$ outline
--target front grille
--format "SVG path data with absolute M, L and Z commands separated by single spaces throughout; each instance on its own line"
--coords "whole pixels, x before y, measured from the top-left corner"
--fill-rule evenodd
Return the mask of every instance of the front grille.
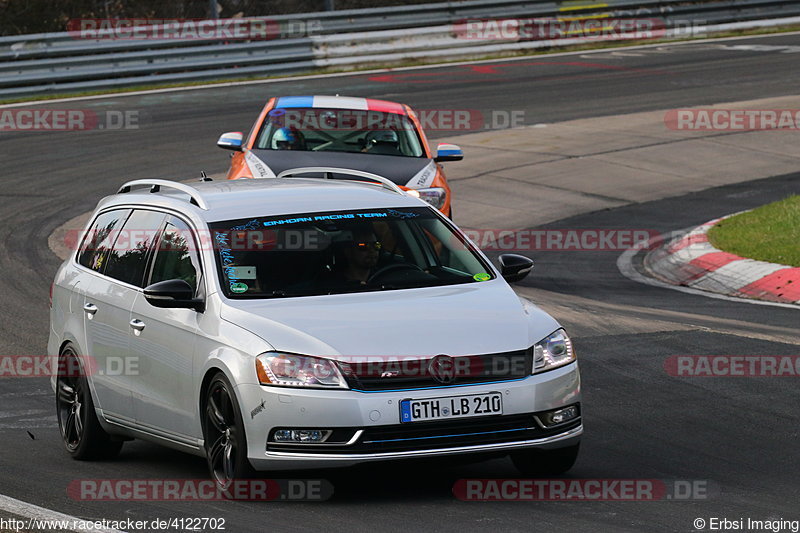
M 381 391 L 461 385 L 503 381 L 522 378 L 532 375 L 533 348 L 503 353 L 453 357 L 451 362 L 453 370 L 453 379 L 445 382 L 436 379 L 435 372 L 430 368 L 433 357 L 421 359 L 401 358 L 385 358 L 360 362 L 341 363 L 343 373 L 351 389 L 363 391 Z
M 351 446 L 328 445 L 324 446 L 294 445 L 276 445 L 268 442 L 268 451 L 298 452 L 313 454 L 360 454 L 394 452 L 459 447 L 537 439 L 559 434 L 579 426 L 580 418 L 555 428 L 544 429 L 535 421 L 533 413 L 517 415 L 493 416 L 442 422 L 426 422 L 381 426 L 365 428 L 361 438 Z M 358 428 L 347 428 L 352 431 Z

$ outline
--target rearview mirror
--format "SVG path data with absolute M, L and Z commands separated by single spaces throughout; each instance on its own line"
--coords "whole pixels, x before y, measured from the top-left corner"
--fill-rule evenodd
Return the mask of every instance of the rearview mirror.
M 499 261 L 501 266 L 501 274 L 508 283 L 512 283 L 520 281 L 528 275 L 533 267 L 534 262 L 527 257 L 515 254 L 504 254 L 499 257 Z
M 459 146 L 452 144 L 439 143 L 437 150 L 437 154 L 433 161 L 439 162 L 454 161 L 459 161 L 463 160 L 463 151 Z
M 243 132 L 229 132 L 221 135 L 217 142 L 217 146 L 221 148 L 236 151 L 241 151 L 243 142 Z
M 189 283 L 181 279 L 172 279 L 155 283 L 148 286 L 144 289 L 144 294 L 146 301 L 155 307 L 162 308 L 187 308 L 194 309 L 200 312 L 204 311 L 205 305 L 203 300 L 194 298 L 194 290 Z

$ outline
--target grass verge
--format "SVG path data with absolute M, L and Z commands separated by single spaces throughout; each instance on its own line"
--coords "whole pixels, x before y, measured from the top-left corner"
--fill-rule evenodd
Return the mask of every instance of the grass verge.
M 800 195 L 794 195 L 783 200 L 762 206 L 752 211 L 740 214 L 724 220 L 713 227 L 708 234 L 711 244 L 718 249 L 744 257 L 764 261 L 797 267 L 800 267 Z

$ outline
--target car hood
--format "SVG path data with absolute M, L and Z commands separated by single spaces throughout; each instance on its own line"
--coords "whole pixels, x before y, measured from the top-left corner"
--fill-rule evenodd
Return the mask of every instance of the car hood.
M 444 353 L 453 356 L 504 352 L 528 348 L 558 328 L 557 322 L 546 313 L 526 300 L 520 299 L 502 279 L 477 284 L 310 297 L 257 300 L 227 300 L 221 310 L 222 318 L 260 336 L 277 351 L 324 356 L 346 360 L 348 356 L 430 356 Z
M 250 151 L 248 165 L 257 167 L 259 162 L 251 160 L 254 155 L 276 175 L 285 170 L 294 168 L 307 167 L 326 167 L 343 168 L 370 172 L 387 178 L 399 185 L 404 185 L 412 186 L 411 181 L 420 182 L 415 188 L 429 186 L 425 182 L 433 181 L 433 175 L 428 179 L 427 173 L 435 174 L 435 166 L 432 159 L 423 157 L 422 158 L 354 153 L 297 151 L 285 150 L 261 150 L 255 149 Z M 257 168 L 251 168 L 255 177 L 263 177 L 265 173 L 258 174 Z

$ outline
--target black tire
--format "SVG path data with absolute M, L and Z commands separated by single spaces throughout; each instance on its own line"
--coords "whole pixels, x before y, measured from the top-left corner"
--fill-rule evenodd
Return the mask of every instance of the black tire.
M 71 345 L 67 345 L 61 352 L 56 383 L 56 409 L 60 432 L 67 452 L 76 460 L 108 459 L 118 456 L 124 441 L 112 437 L 103 429 L 98 420 L 95 410 L 87 378 L 79 359 Z
M 553 476 L 563 474 L 572 468 L 578 457 L 580 444 L 567 447 L 549 450 L 526 450 L 512 453 L 511 458 L 514 464 L 523 475 L 534 477 L 541 476 Z
M 203 433 L 207 460 L 211 477 L 221 490 L 227 490 L 235 480 L 247 479 L 253 477 L 255 471 L 247 458 L 247 444 L 242 415 L 232 387 L 225 375 L 220 372 L 213 377 L 205 393 L 203 400 Z

